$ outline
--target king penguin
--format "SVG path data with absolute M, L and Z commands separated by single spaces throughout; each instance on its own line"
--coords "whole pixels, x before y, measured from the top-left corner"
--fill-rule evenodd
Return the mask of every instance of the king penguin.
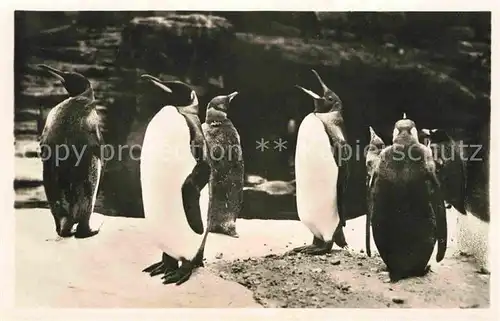
M 144 212 L 149 234 L 162 252 L 162 260 L 142 270 L 153 276 L 163 273 L 163 284 L 175 283 L 180 285 L 189 279 L 194 269 L 203 266 L 204 249 L 208 232 L 208 185 L 211 168 L 206 160 L 206 145 L 198 114 L 199 108 L 198 100 L 195 90 L 190 90 L 189 105 L 181 106 L 167 105 L 155 114 L 148 124 L 142 145 L 140 164 L 140 177 Z M 143 75 L 142 77 L 167 92 L 172 92 L 173 85 L 190 87 L 182 82 L 164 82 L 150 75 Z
M 68 237 L 73 235 L 72 231 L 73 225 L 78 224 L 74 236 L 78 238 L 86 238 L 97 234 L 99 230 L 91 230 L 89 221 L 95 205 L 96 198 L 104 164 L 101 153 L 104 142 L 99 125 L 99 117 L 97 113 L 93 89 L 88 79 L 79 73 L 61 71 L 46 65 L 39 65 L 40 68 L 47 71 L 61 81 L 70 96 L 50 110 L 40 137 L 40 148 L 43 165 L 43 183 L 48 202 L 55 222 L 56 231 L 59 237 Z
M 449 136 L 445 130 L 439 129 L 422 129 L 421 132 L 428 145 L 433 151 L 434 158 L 436 165 L 437 175 L 440 181 L 445 200 L 460 213 L 466 215 L 465 205 L 466 185 L 466 171 L 465 162 L 458 144 Z
M 295 157 L 296 199 L 298 215 L 300 219 L 313 234 L 312 244 L 295 248 L 291 252 L 299 252 L 312 255 L 320 255 L 331 251 L 334 241 L 339 247 L 346 248 L 347 244 L 343 232 L 343 226 L 345 226 L 343 197 L 345 192 L 348 175 L 347 158 L 348 146 L 346 141 L 342 111 L 342 103 L 340 99 L 332 90 L 327 87 L 317 72 L 312 70 L 321 85 L 324 92 L 322 96 L 300 86 L 295 85 L 314 99 L 314 111 L 306 116 L 301 123 L 298 130 Z
M 240 213 L 242 206 L 244 178 L 244 164 L 239 133 L 234 126 L 231 120 L 227 118 L 228 110 L 231 102 L 238 93 L 237 91 L 225 96 L 216 96 L 207 104 L 206 117 L 205 121 L 202 125 L 203 132 L 205 137 L 208 151 L 207 156 L 208 161 L 211 167 L 211 173 L 209 185 L 209 213 L 211 224 L 209 227 L 209 232 L 218 233 L 234 237 L 239 237 L 236 228 L 236 220 Z
M 369 187 L 369 213 L 367 220 L 371 221 L 374 240 L 379 253 L 387 267 L 391 281 L 395 282 L 405 278 L 426 275 L 430 270 L 429 261 L 437 240 L 437 248 L 436 261 L 440 262 L 444 257 L 446 251 L 447 237 L 446 212 L 439 182 L 435 170 L 435 165 L 431 149 L 419 142 L 415 123 L 404 115 L 394 126 L 392 145 L 383 148 L 373 169 Z

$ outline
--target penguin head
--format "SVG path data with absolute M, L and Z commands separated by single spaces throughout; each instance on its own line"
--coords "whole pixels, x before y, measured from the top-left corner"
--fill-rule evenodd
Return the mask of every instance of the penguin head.
M 164 91 L 168 93 L 170 93 L 174 92 L 159 79 L 155 77 L 148 74 L 144 74 L 140 76 L 142 77 L 141 78 L 148 80 L 153 84 Z
M 414 143 L 418 143 L 419 141 L 418 133 L 415 122 L 411 120 L 406 118 L 406 113 L 404 113 L 402 119 L 398 120 L 395 124 L 393 132 L 393 143 L 404 144 L 404 145 Z
M 376 167 L 379 161 L 379 155 L 385 146 L 383 141 L 375 132 L 371 126 L 369 126 L 370 134 L 370 143 L 367 151 L 365 164 L 366 164 L 368 179 L 367 181 L 370 181 L 372 177 Z
M 90 81 L 84 76 L 78 73 L 74 72 L 67 72 L 61 71 L 46 65 L 42 64 L 37 66 L 47 71 L 54 76 L 59 79 L 67 91 L 70 97 L 74 97 L 79 95 L 83 93 L 91 87 Z
M 370 148 L 369 150 L 377 151 L 379 152 L 383 149 L 385 145 L 382 139 L 375 133 L 374 129 L 370 126 L 369 125 L 370 137 Z
M 206 118 L 206 122 L 209 123 L 220 122 L 226 119 L 229 107 L 231 102 L 238 93 L 236 91 L 228 95 L 222 95 L 214 97 L 208 104 L 207 107 Z
M 438 171 L 444 166 L 444 160 L 438 155 L 441 155 L 440 149 L 446 146 L 450 146 L 453 142 L 452 138 L 448 135 L 446 131 L 441 129 L 429 129 L 425 128 L 420 130 L 420 136 L 424 144 L 434 152 L 437 153 L 435 159 L 436 166 Z
M 194 114 L 198 114 L 199 107 L 199 103 L 198 98 L 195 91 L 187 84 L 183 82 L 178 80 L 168 81 L 163 81 L 153 76 L 147 74 L 143 74 L 140 78 L 146 79 L 159 88 L 163 91 L 172 94 L 172 101 L 168 104 L 177 108 L 180 112 L 185 113 Z
M 424 140 L 428 140 L 431 142 L 438 143 L 449 142 L 451 139 L 448 135 L 445 130 L 437 129 L 431 129 L 423 128 L 425 129 L 421 129 L 420 134 L 422 135 L 420 135 Z
M 296 85 L 295 86 L 303 91 L 309 95 L 314 99 L 315 112 L 320 113 L 325 113 L 337 111 L 342 111 L 342 102 L 338 96 L 338 95 L 329 88 L 328 88 L 319 75 L 314 69 L 310 70 L 313 72 L 320 83 L 322 87 L 323 91 L 323 95 L 321 96 L 317 94 L 310 90 L 303 88 L 302 86 Z

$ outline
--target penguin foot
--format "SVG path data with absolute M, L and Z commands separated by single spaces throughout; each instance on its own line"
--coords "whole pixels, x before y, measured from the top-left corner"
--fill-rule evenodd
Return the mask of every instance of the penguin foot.
M 405 278 L 404 276 L 394 273 L 389 272 L 389 282 L 392 283 L 396 283 L 401 280 Z
M 226 235 L 235 238 L 239 238 L 239 234 L 236 231 L 236 229 L 234 225 L 232 226 L 227 227 L 219 226 L 212 226 L 209 231 L 210 233 L 217 234 Z
M 175 283 L 176 285 L 180 285 L 188 280 L 192 274 L 193 270 L 194 270 L 195 266 L 192 262 L 184 260 L 183 261 L 181 267 L 174 271 L 172 271 L 165 275 L 162 279 L 164 279 L 163 284 L 168 284 Z
M 176 270 L 178 268 L 178 264 L 177 260 L 169 256 L 165 253 L 163 253 L 162 257 L 162 261 L 153 264 L 141 271 L 144 272 L 149 273 L 151 277 L 153 277 L 160 274 L 167 274 L 171 272 Z
M 416 273 L 416 276 L 420 277 L 423 276 L 427 275 L 428 273 L 432 271 L 430 265 L 427 265 L 420 273 Z
M 163 262 L 161 261 L 156 263 L 155 263 L 142 270 L 142 272 L 150 273 L 155 270 L 159 267 L 163 265 Z
M 396 273 L 389 271 L 389 275 L 390 281 L 391 283 L 395 283 L 403 279 L 405 279 L 413 277 L 422 277 L 426 275 L 430 272 L 431 272 L 431 266 L 427 265 L 423 270 L 419 270 L 408 273 Z
M 224 231 L 225 236 L 226 235 L 234 238 L 239 238 L 239 234 L 237 232 L 235 227 L 233 226 L 228 228 Z
M 302 246 L 294 248 L 291 250 L 287 252 L 286 253 L 286 254 L 291 255 L 298 254 L 296 253 L 301 253 L 305 248 L 313 246 L 314 245 L 305 245 L 307 246 Z
M 75 234 L 74 233 L 75 238 L 79 238 L 83 239 L 84 238 L 88 238 L 97 235 L 99 232 L 99 230 L 92 230 L 88 225 L 88 224 L 81 225 L 81 223 L 77 225 L 77 228 Z
M 166 280 L 171 278 L 175 275 L 176 275 L 178 271 L 176 270 L 169 270 L 171 271 L 167 271 L 161 278 L 162 280 Z
M 310 255 L 322 255 L 328 253 L 332 249 L 326 248 L 328 247 L 323 247 L 312 244 L 311 245 L 303 246 L 295 248 L 288 252 L 289 255 L 292 254 L 300 253 Z
M 330 250 L 330 249 L 322 247 L 313 246 L 306 249 L 302 252 L 303 254 L 312 255 L 323 255 L 331 251 Z
M 166 275 L 167 274 L 173 271 L 175 271 L 175 268 L 168 266 L 165 265 L 164 262 L 159 262 L 160 265 L 157 265 L 158 263 L 153 264 L 153 265 L 146 269 L 142 271 L 144 272 L 148 272 L 152 278 L 153 277 L 162 274 Z M 154 268 L 150 269 L 150 268 L 154 266 Z M 148 271 L 145 270 L 148 269 Z
M 54 216 L 56 223 L 56 231 L 57 235 L 61 238 L 66 238 L 71 237 L 74 235 L 73 230 L 74 221 L 70 218 L 65 216 L 59 218 L 55 217 Z

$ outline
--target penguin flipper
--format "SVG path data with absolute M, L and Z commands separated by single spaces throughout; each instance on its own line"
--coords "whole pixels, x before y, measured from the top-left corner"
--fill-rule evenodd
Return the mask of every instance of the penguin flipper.
M 460 168 L 458 178 L 459 179 L 458 186 L 458 195 L 454 196 L 452 201 L 452 205 L 463 215 L 467 215 L 467 212 L 465 206 L 466 190 L 467 174 L 465 161 L 460 158 L 456 162 L 461 166 L 456 166 Z
M 365 228 L 365 246 L 368 257 L 371 257 L 371 243 L 370 245 L 371 235 L 370 231 L 371 229 L 371 216 L 370 209 L 367 213 L 366 217 Z
M 367 188 L 368 209 L 367 210 L 365 226 L 365 243 L 366 251 L 368 256 L 371 257 L 371 224 L 372 210 L 373 208 L 371 199 L 372 197 L 372 189 L 375 181 L 378 175 L 376 171 L 374 171 L 372 175 L 370 177 Z
M 467 181 L 465 164 L 462 161 L 462 169 L 461 174 L 460 176 L 462 180 L 460 186 L 460 191 L 461 191 L 457 205 L 455 207 L 461 214 L 466 215 L 467 215 L 466 206 L 465 208 L 466 188 L 466 181 Z
M 209 183 L 211 172 L 211 168 L 206 159 L 207 147 L 200 120 L 196 114 L 185 113 L 180 111 L 179 112 L 184 118 L 189 129 L 190 137 L 190 146 L 192 155 L 196 162 L 192 171 L 186 178 L 182 186 L 182 196 L 185 214 L 188 222 L 193 231 L 198 234 L 203 234 L 204 230 L 202 219 L 200 204 L 200 192 Z M 209 224 L 206 225 L 208 230 Z
M 430 178 L 428 182 L 428 188 L 430 199 L 430 206 L 431 206 L 435 216 L 436 226 L 436 233 L 438 245 L 437 248 L 436 261 L 439 262 L 444 258 L 446 252 L 447 246 L 447 223 L 446 210 L 443 197 L 438 179 L 435 172 L 430 172 Z
M 426 181 L 429 198 L 429 204 L 431 207 L 434 214 L 436 225 L 436 236 L 438 244 L 438 250 L 436 256 L 436 261 L 439 262 L 444 258 L 447 247 L 447 226 L 446 209 L 444 199 L 444 194 L 442 190 L 440 181 L 437 175 L 436 161 L 434 161 L 434 157 L 430 148 L 425 148 L 422 149 L 424 157 L 424 163 L 427 174 Z
M 200 196 L 200 191 L 208 184 L 210 176 L 210 166 L 204 161 L 200 161 L 194 166 L 192 173 L 189 174 L 182 187 L 182 195 L 185 213 L 188 222 L 193 231 L 198 234 L 203 234 L 204 230 L 199 202 Z
M 341 226 L 346 226 L 345 218 L 345 214 L 347 207 L 346 201 L 347 197 L 347 188 L 349 177 L 349 147 L 345 141 L 332 144 L 332 146 L 334 159 L 338 167 L 339 171 L 337 185 L 337 199 L 338 209 Z

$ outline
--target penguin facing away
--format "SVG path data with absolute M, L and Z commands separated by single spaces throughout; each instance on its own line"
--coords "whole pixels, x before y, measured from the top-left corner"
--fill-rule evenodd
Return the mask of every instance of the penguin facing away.
M 462 214 L 466 215 L 465 205 L 466 189 L 466 166 L 459 146 L 443 129 L 422 129 L 421 133 L 428 145 L 432 149 L 436 165 L 437 175 L 441 184 L 445 200 L 448 203 L 447 208 L 453 207 Z
M 440 262 L 444 257 L 447 244 L 447 236 L 446 213 L 438 179 L 436 175 L 432 151 L 427 147 L 419 142 L 416 126 L 412 120 L 404 118 L 395 123 L 392 145 L 382 149 L 373 169 L 369 187 L 369 211 L 367 220 L 371 222 L 374 240 L 380 255 L 387 267 L 391 281 L 396 282 L 401 279 L 428 274 L 430 270 L 428 263 L 437 240 L 437 248 L 436 261 Z M 367 223 L 367 235 L 370 228 Z
M 313 244 L 295 248 L 289 253 L 300 252 L 312 255 L 320 255 L 331 251 L 334 241 L 339 247 L 346 248 L 347 244 L 343 232 L 343 226 L 345 226 L 343 201 L 348 175 L 347 161 L 348 153 L 342 114 L 342 103 L 339 97 L 330 89 L 326 86 L 317 72 L 312 70 L 324 90 L 323 97 L 298 85 L 296 86 L 314 99 L 314 111 L 305 117 L 299 127 L 297 137 L 295 160 L 296 197 L 298 215 L 300 219 L 313 234 Z
M 43 184 L 51 212 L 54 218 L 56 230 L 59 237 L 69 237 L 86 238 L 96 235 L 99 231 L 90 229 L 89 221 L 94 208 L 100 180 L 102 176 L 104 163 L 101 151 L 104 142 L 99 125 L 99 117 L 97 113 L 93 89 L 88 79 L 79 73 L 61 71 L 46 65 L 37 65 L 42 69 L 47 71 L 61 81 L 70 96 L 50 110 L 40 137 L 40 149 L 43 166 Z M 72 227 L 77 224 L 76 232 L 73 234 Z
M 211 174 L 209 184 L 209 213 L 211 224 L 209 227 L 209 232 L 224 234 L 234 237 L 239 237 L 236 228 L 236 220 L 241 210 L 242 206 L 244 178 L 244 164 L 239 134 L 230 119 L 227 118 L 228 109 L 232 100 L 239 92 L 234 92 L 226 96 L 217 96 L 210 101 L 207 106 L 206 119 L 202 126 L 207 146 L 207 158 L 211 168 Z
M 205 156 L 206 146 L 198 114 L 198 101 L 195 91 L 191 90 L 190 98 L 191 102 L 188 106 L 164 106 L 149 122 L 144 137 L 140 163 L 140 175 L 144 212 L 150 234 L 163 254 L 160 262 L 151 265 L 143 270 L 153 277 L 161 273 L 164 284 L 176 283 L 178 286 L 188 280 L 195 268 L 204 266 L 203 258 L 209 223 L 208 210 L 208 187 L 210 168 Z M 150 75 L 143 75 L 142 77 L 167 92 L 172 92 L 170 87 L 182 85 L 188 87 L 188 85 L 178 81 L 172 82 L 164 82 Z

